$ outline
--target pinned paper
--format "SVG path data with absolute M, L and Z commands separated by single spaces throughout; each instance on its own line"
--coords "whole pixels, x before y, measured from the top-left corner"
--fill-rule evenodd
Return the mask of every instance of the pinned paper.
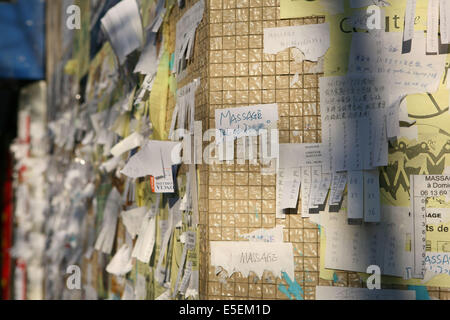
M 301 202 L 302 208 L 301 206 L 302 217 L 309 217 L 309 200 L 311 188 L 312 178 L 312 168 L 310 167 L 304 167 L 300 170 L 302 171 L 301 186 Z
M 283 210 L 290 208 L 296 208 L 298 200 L 299 192 L 301 181 L 301 168 L 300 167 L 296 168 L 280 168 L 277 172 L 277 195 L 276 200 L 277 218 L 284 218 Z
M 388 98 L 388 87 L 376 78 L 368 78 L 357 76 L 346 76 L 342 77 L 326 77 L 320 78 L 320 92 L 322 124 L 322 139 L 330 154 L 330 172 L 346 171 L 350 170 L 355 171 L 363 169 L 371 169 L 387 160 L 387 145 L 385 112 Z M 379 155 L 381 151 L 380 159 L 374 159 L 374 154 Z
M 107 199 L 106 206 L 104 210 L 104 217 L 102 227 L 96 241 L 95 245 L 95 249 L 107 254 L 111 253 L 115 237 L 118 216 L 121 208 L 122 203 L 122 199 L 120 194 L 115 187 L 113 188 L 110 193 Z
M 126 211 L 122 211 L 121 215 L 123 223 L 125 226 L 132 239 L 134 239 L 137 235 L 139 231 L 142 224 L 142 221 L 147 211 L 147 207 L 140 207 Z
M 244 136 L 257 135 L 260 130 L 272 128 L 275 129 L 278 121 L 278 109 L 277 104 L 265 104 L 261 105 L 256 105 L 252 106 L 222 109 L 215 109 L 215 118 L 216 128 L 222 136 L 231 136 L 234 138 L 238 138 Z M 221 139 L 216 137 L 217 141 L 223 141 Z
M 413 39 L 414 33 L 415 14 L 416 12 L 416 0 L 407 0 L 405 12 L 405 23 L 404 28 L 403 41 L 409 41 Z
M 298 144 L 291 143 L 287 144 L 279 144 L 279 151 L 280 155 L 279 160 L 279 167 L 282 168 L 303 167 L 322 166 L 322 171 L 325 173 L 328 173 L 327 166 L 321 164 L 328 164 L 330 160 L 329 158 L 329 154 L 325 145 L 320 143 L 310 143 Z
M 379 174 L 378 170 L 374 170 L 370 171 L 364 171 L 364 222 L 380 222 L 380 193 Z
M 195 38 L 196 30 L 201 21 L 203 17 L 204 9 L 204 0 L 200 0 L 193 5 L 181 18 L 177 23 L 176 28 L 176 36 L 175 57 L 174 72 L 178 74 L 182 71 L 186 63 L 186 59 L 188 61 L 192 53 L 192 49 Z
M 108 37 L 121 65 L 125 62 L 126 56 L 141 46 L 143 40 L 142 23 L 138 5 L 136 0 L 125 0 L 120 2 L 109 10 L 101 20 L 101 23 L 104 30 Z
M 195 95 L 196 91 L 200 84 L 200 79 L 196 79 L 185 86 L 177 90 L 177 103 L 174 109 L 172 117 L 171 125 L 169 133 L 169 139 L 174 140 L 181 137 L 176 137 L 175 132 L 176 126 L 178 123 L 178 128 L 181 129 L 188 130 L 191 135 L 194 134 L 195 112 Z
M 379 83 L 389 83 L 389 91 L 399 96 L 408 94 L 423 93 L 432 93 L 437 91 L 439 87 L 441 76 L 444 72 L 446 55 L 427 55 L 425 49 L 428 41 L 423 32 L 414 32 L 414 40 L 410 52 L 403 52 L 402 47 L 402 34 L 398 32 L 380 32 L 362 33 L 356 33 L 352 35 L 352 42 L 349 59 L 349 73 L 359 77 L 363 73 L 370 74 L 377 79 Z
M 117 157 L 128 151 L 140 146 L 145 142 L 145 138 L 138 133 L 139 132 L 134 132 L 114 146 L 110 151 L 113 156 Z
M 107 172 L 108 173 L 112 171 L 118 167 L 120 162 L 122 161 L 121 157 L 113 157 L 100 165 L 100 170 L 103 170 Z
M 283 272 L 287 273 L 292 280 L 294 277 L 294 269 L 293 248 L 292 243 L 275 243 L 253 242 L 214 241 L 211 241 L 211 265 L 221 267 L 227 271 L 229 276 L 236 272 L 240 272 L 244 277 L 248 277 L 250 272 L 255 272 L 260 279 L 265 271 L 272 272 L 275 277 L 281 277 Z
M 313 61 L 318 61 L 320 57 L 324 56 L 330 46 L 330 27 L 328 23 L 321 24 L 314 24 L 298 26 L 267 28 L 264 29 L 264 53 L 269 54 L 276 54 L 288 48 L 294 47 L 300 50 L 303 54 L 306 60 Z
M 426 252 L 425 263 L 425 267 L 426 271 L 425 278 L 430 278 L 437 275 L 442 274 L 450 275 L 450 252 Z
M 127 244 L 123 244 L 121 248 L 115 254 L 106 268 L 106 271 L 117 276 L 123 276 L 132 270 L 131 248 Z
M 346 172 L 342 172 L 340 173 L 334 173 L 332 178 L 329 204 L 330 208 L 329 211 L 332 212 L 338 212 L 340 207 L 340 204 L 342 200 L 345 187 L 347 183 L 347 174 Z
M 440 0 L 439 6 L 440 10 L 440 23 L 441 43 L 444 44 L 449 44 L 450 42 L 450 3 L 446 0 Z
M 162 177 L 166 175 L 167 173 L 165 168 L 171 168 L 172 165 L 179 164 L 181 161 L 180 155 L 181 147 L 181 143 L 173 142 L 150 140 L 143 146 L 141 150 L 132 157 L 125 166 L 121 173 L 129 177 L 133 178 L 146 177 L 144 176 Z
M 149 263 L 154 247 L 156 234 L 155 235 L 156 229 L 156 221 L 155 217 L 148 217 L 148 216 L 143 219 L 138 235 L 138 238 L 133 249 L 132 253 L 132 257 L 136 258 L 140 261 L 144 263 Z
M 428 0 L 428 7 L 427 30 L 427 40 L 426 53 L 438 53 L 439 42 L 439 38 L 438 34 L 439 30 L 439 0 Z
M 147 30 L 147 35 L 146 44 L 141 54 L 138 62 L 134 70 L 134 73 L 139 73 L 152 76 L 156 74 L 158 63 L 158 59 L 156 41 L 156 33 Z
M 268 243 L 279 242 L 283 242 L 283 226 L 279 225 L 278 224 L 275 228 L 269 229 L 259 229 L 247 234 L 244 234 L 240 235 L 240 238 L 248 240 L 251 242 L 264 242 Z

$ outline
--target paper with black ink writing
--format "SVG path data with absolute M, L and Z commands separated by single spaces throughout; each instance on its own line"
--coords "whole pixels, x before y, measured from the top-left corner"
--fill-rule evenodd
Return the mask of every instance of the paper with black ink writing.
M 327 22 L 322 24 L 313 24 L 297 26 L 270 28 L 264 28 L 264 53 L 271 54 L 275 54 L 289 48 L 294 47 L 300 50 L 303 54 L 306 60 L 313 61 L 318 61 L 320 57 L 324 56 L 330 45 L 330 26 Z

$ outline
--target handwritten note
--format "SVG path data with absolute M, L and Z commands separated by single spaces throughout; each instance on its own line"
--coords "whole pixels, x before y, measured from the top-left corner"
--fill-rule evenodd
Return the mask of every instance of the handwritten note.
M 330 172 L 367 169 L 373 168 L 373 154 L 381 149 L 377 146 L 388 143 L 386 135 L 376 135 L 378 131 L 385 130 L 385 111 L 387 103 L 387 87 L 377 79 L 372 78 L 343 76 L 345 77 L 326 77 L 320 78 L 320 90 L 322 125 L 322 140 L 330 153 Z M 387 155 L 380 159 L 387 161 Z M 387 148 L 382 150 L 387 153 Z M 376 141 L 377 137 L 381 141 Z
M 332 180 L 330 190 L 329 211 L 334 212 L 338 212 L 343 195 L 345 187 L 347 183 L 347 174 L 346 172 L 342 172 L 340 173 L 334 173 L 332 177 Z
M 132 270 L 131 248 L 127 244 L 123 244 L 121 248 L 117 251 L 107 266 L 106 269 L 107 272 L 118 276 L 123 276 Z
M 361 272 L 365 272 L 368 266 L 374 264 L 380 266 L 382 274 L 403 277 L 408 269 L 412 270 L 413 261 L 411 252 L 407 250 L 408 236 L 412 231 L 412 220 L 409 214 L 409 208 L 403 207 L 381 206 L 381 223 L 373 224 L 349 225 L 345 216 L 340 212 L 327 212 L 320 215 L 320 222 L 324 229 L 326 238 L 325 268 Z
M 442 252 L 427 252 L 426 255 L 425 261 L 425 265 L 426 273 L 437 274 L 445 274 L 450 275 L 450 253 Z
M 266 104 L 262 105 L 257 105 L 244 107 L 221 109 L 216 109 L 215 116 L 216 129 L 220 132 L 217 133 L 223 137 L 230 136 L 237 138 L 244 136 L 258 135 L 259 131 L 265 129 L 275 129 L 278 121 L 278 109 L 277 104 Z M 222 141 L 219 136 L 219 141 Z
M 116 188 L 113 188 L 109 194 L 107 199 L 106 206 L 104 210 L 104 217 L 101 229 L 96 240 L 95 245 L 95 249 L 107 254 L 111 253 L 113 246 L 116 232 L 117 222 L 118 216 L 121 208 L 122 200 L 120 193 L 118 192 Z
M 196 30 L 201 21 L 203 17 L 204 9 L 204 0 L 200 0 L 193 5 L 181 18 L 177 23 L 176 28 L 176 43 L 174 56 L 175 60 L 174 68 L 174 72 L 178 74 L 182 71 L 184 66 L 186 62 L 190 57 L 192 53 L 192 49 L 195 38 Z
M 244 234 L 240 235 L 240 238 L 248 240 L 252 242 L 271 242 L 269 243 L 276 242 L 283 242 L 283 226 L 279 225 L 278 224 L 275 228 L 269 229 L 259 229 L 247 234 Z
M 378 170 L 374 170 L 370 171 L 364 171 L 364 222 L 380 222 L 380 195 L 379 188 L 380 190 L 379 178 L 379 174 Z
M 426 45 L 426 40 L 423 32 L 418 32 L 414 33 L 414 41 L 412 44 L 411 51 L 407 53 L 402 52 L 402 34 L 397 32 L 372 32 L 370 33 L 355 33 L 352 37 L 352 42 L 349 60 L 349 74 L 359 75 L 362 73 L 371 74 L 383 83 L 389 83 L 389 88 L 398 95 L 421 93 L 433 93 L 438 89 L 441 76 L 444 71 L 446 55 L 427 55 L 424 49 Z
M 364 177 L 362 171 L 349 171 L 348 174 L 348 219 L 363 219 L 364 205 Z
M 294 277 L 294 269 L 293 248 L 292 243 L 276 243 L 254 242 L 211 241 L 211 266 L 219 266 L 226 270 L 230 276 L 235 272 L 240 272 L 244 277 L 248 276 L 250 272 L 254 272 L 261 278 L 265 270 L 271 272 L 276 277 L 281 277 L 282 272 L 286 272 L 292 280 Z
M 153 143 L 149 141 L 143 146 L 141 150 L 131 157 L 125 166 L 122 170 L 121 173 L 131 178 L 135 178 L 144 177 L 150 175 L 158 177 L 164 175 L 163 168 L 163 164 L 161 155 L 161 151 L 158 145 Z
M 264 53 L 271 54 L 275 54 L 289 48 L 294 47 L 299 49 L 304 55 L 306 60 L 313 61 L 318 61 L 319 58 L 325 55 L 330 45 L 330 27 L 328 23 L 321 24 L 314 24 L 298 26 L 271 28 L 264 28 Z

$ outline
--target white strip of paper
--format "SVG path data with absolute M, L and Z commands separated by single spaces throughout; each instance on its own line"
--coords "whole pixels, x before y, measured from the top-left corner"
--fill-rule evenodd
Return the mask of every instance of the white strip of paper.
M 378 170 L 373 170 L 369 171 L 364 171 L 364 222 L 380 222 L 380 211 L 379 174 Z
M 444 44 L 449 44 L 450 42 L 450 2 L 447 0 L 440 0 L 439 7 L 440 5 L 440 23 L 441 43 Z
M 128 151 L 140 146 L 145 142 L 145 138 L 138 133 L 139 132 L 135 132 L 130 135 L 118 143 L 110 150 L 111 154 L 115 157 L 117 157 Z
M 415 14 L 416 10 L 416 0 L 407 0 L 407 2 L 405 12 L 405 21 L 404 30 L 403 41 L 408 41 L 413 39 L 414 33 Z
M 315 205 L 319 206 L 324 205 L 327 197 L 331 182 L 331 179 L 332 175 L 330 174 L 323 174 L 322 172 L 322 176 L 320 186 L 317 194 L 314 201 L 314 205 Z
M 333 175 L 332 184 L 331 188 L 330 201 L 329 200 L 330 205 L 337 205 L 341 202 L 344 190 L 347 183 L 347 174 L 346 172 L 343 172 L 339 173 L 334 173 Z
M 302 217 L 309 217 L 309 198 L 311 190 L 312 176 L 312 168 L 310 167 L 304 167 L 302 168 L 301 189 L 301 195 L 302 213 Z
M 427 33 L 427 53 L 438 53 L 439 41 L 438 30 L 439 32 L 439 0 L 429 0 L 428 5 Z
M 301 181 L 301 168 L 279 168 L 277 175 L 277 204 L 276 202 L 277 210 L 277 218 L 285 218 L 283 213 L 283 209 L 296 208 L 298 201 L 299 192 Z
M 364 179 L 362 171 L 350 171 L 346 174 L 348 174 L 348 219 L 363 219 L 364 207 L 364 191 L 363 193 L 364 185 Z
M 309 204 L 309 209 L 316 209 L 319 207 L 314 204 L 315 197 L 317 193 L 318 193 L 320 189 L 320 185 L 322 178 L 321 166 L 314 166 L 316 167 L 312 167 L 311 184 L 311 189 L 308 202 Z
M 294 47 L 300 50 L 304 55 L 306 60 L 312 61 L 316 61 L 326 53 L 330 45 L 330 26 L 327 22 L 322 24 L 312 24 L 299 26 L 295 26 L 271 28 L 264 28 L 264 53 L 269 54 L 276 54 L 286 49 L 287 48 Z

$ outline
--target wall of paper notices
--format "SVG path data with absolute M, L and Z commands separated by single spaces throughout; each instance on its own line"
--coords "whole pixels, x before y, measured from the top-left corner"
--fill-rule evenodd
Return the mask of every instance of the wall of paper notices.
M 427 298 L 450 300 L 450 126 L 448 73 L 449 65 L 450 4 L 446 1 L 280 0 L 142 0 L 68 1 L 47 2 L 47 82 L 31 89 L 41 104 L 24 103 L 19 118 L 19 136 L 12 148 L 16 158 L 15 256 L 14 289 L 16 299 L 292 299 L 420 299 L 416 286 L 426 286 Z M 80 29 L 67 30 L 68 5 L 81 7 Z M 381 289 L 370 290 L 372 270 L 379 270 Z

